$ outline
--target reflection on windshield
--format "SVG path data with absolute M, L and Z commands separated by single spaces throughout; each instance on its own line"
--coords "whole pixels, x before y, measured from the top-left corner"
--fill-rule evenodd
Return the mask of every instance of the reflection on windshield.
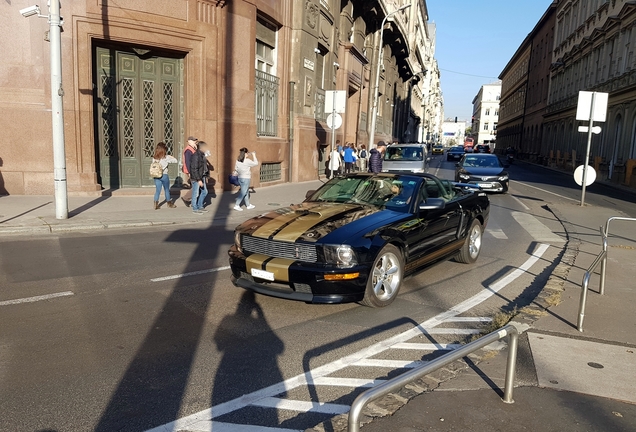
M 369 205 L 379 207 L 385 207 L 396 211 L 405 212 L 409 210 L 412 196 L 418 182 L 415 178 L 399 177 L 364 177 L 349 177 L 332 179 L 322 187 L 311 197 L 309 201 L 357 204 Z
M 502 166 L 499 161 L 498 157 L 466 157 L 463 163 L 463 167 L 470 167 L 491 168 L 501 168 Z
M 421 147 L 405 147 L 391 146 L 387 148 L 384 157 L 385 160 L 400 161 L 423 161 L 423 152 Z

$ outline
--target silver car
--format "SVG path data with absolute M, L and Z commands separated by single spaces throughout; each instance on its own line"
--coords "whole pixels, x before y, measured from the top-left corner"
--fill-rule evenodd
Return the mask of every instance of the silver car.
M 382 169 L 383 172 L 401 172 L 424 173 L 428 171 L 428 164 L 430 160 L 425 144 L 395 144 L 387 147 L 384 157 Z

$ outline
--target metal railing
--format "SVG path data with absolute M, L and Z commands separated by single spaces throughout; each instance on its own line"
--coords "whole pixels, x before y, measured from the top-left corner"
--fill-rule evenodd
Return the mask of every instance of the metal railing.
M 604 296 L 605 290 L 606 269 L 608 248 L 608 240 L 610 223 L 614 220 L 631 221 L 636 221 L 636 218 L 620 217 L 610 217 L 606 222 L 605 227 L 600 227 L 600 231 L 602 240 L 602 249 L 585 273 L 583 278 L 582 283 L 577 323 L 577 328 L 579 332 L 583 332 L 583 323 L 587 299 L 588 286 L 592 275 L 599 264 L 601 265 L 599 287 L 599 294 Z
M 503 402 L 508 403 L 515 403 L 512 397 L 516 368 L 516 363 L 519 331 L 512 323 L 504 327 L 462 347 L 448 353 L 426 364 L 378 385 L 362 393 L 352 403 L 348 418 L 348 432 L 359 432 L 360 428 L 359 418 L 364 407 L 369 403 L 392 392 L 397 391 L 406 385 L 454 361 L 462 358 L 475 351 L 504 338 L 509 336 L 509 349 L 507 361 Z

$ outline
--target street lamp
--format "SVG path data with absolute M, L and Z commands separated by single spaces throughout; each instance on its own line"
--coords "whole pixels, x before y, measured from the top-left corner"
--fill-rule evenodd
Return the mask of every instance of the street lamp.
M 382 56 L 383 34 L 385 23 L 397 13 L 407 8 L 411 7 L 411 4 L 405 4 L 396 10 L 386 15 L 382 21 L 380 29 L 380 37 L 378 51 L 378 61 L 375 80 L 374 94 L 371 123 L 371 127 L 369 137 L 369 149 L 376 147 L 374 141 L 375 137 L 375 132 L 377 119 L 379 88 L 379 82 L 381 66 L 383 61 Z
M 51 92 L 52 130 L 52 137 L 54 156 L 54 184 L 56 219 L 68 219 L 68 207 L 64 131 L 63 100 L 61 48 L 61 26 L 64 22 L 60 16 L 60 0 L 49 0 L 49 15 L 41 15 L 39 6 L 35 5 L 19 10 L 24 17 L 35 15 L 39 17 L 48 18 L 49 25 Z

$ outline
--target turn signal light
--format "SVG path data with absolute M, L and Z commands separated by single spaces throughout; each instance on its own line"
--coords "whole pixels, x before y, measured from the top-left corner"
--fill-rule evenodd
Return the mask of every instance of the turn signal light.
M 359 272 L 355 272 L 357 273 L 339 274 L 325 274 L 324 277 L 325 280 L 328 281 L 349 280 L 358 278 L 360 274 Z

